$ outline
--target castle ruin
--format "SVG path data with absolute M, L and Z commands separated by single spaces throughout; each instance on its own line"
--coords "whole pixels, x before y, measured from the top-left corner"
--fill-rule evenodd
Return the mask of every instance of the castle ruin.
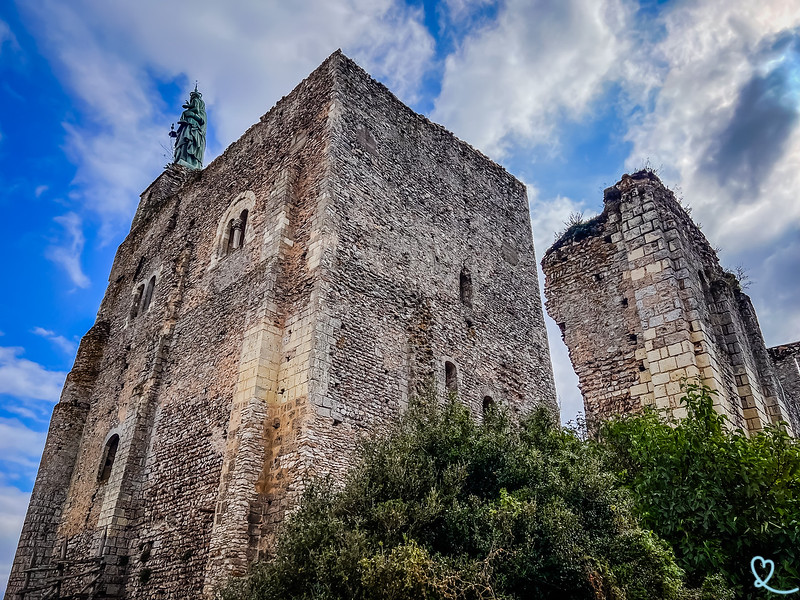
M 454 391 L 478 418 L 486 405 L 499 402 L 522 414 L 541 404 L 555 410 L 555 392 L 536 274 L 534 251 L 525 186 L 489 159 L 407 107 L 338 51 L 203 170 L 172 164 L 144 192 L 127 238 L 119 246 L 96 322 L 83 339 L 54 413 L 5 598 L 106 597 L 179 600 L 211 595 L 215 585 L 270 551 L 276 526 L 297 501 L 306 477 L 329 474 L 339 478 L 348 467 L 358 437 L 383 430 L 424 386 L 433 383 L 442 393 Z
M 604 192 L 604 210 L 597 217 L 569 228 L 547 251 L 541 263 L 546 276 L 545 291 L 547 309 L 560 328 L 580 382 L 587 419 L 606 418 L 614 414 L 639 411 L 646 405 L 667 410 L 678 419 L 687 413 L 680 401 L 682 380 L 697 378 L 715 390 L 715 409 L 746 433 L 784 422 L 789 432 L 800 432 L 797 414 L 800 373 L 792 375 L 787 360 L 786 383 L 781 386 L 773 359 L 766 349 L 753 306 L 735 276 L 722 268 L 712 247 L 674 196 L 650 170 L 630 174 Z

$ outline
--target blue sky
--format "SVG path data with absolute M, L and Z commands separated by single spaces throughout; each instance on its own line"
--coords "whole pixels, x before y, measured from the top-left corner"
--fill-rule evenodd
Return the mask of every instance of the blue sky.
M 210 123 L 207 163 L 338 47 L 342 49 L 409 104 L 483 151 L 528 184 L 537 254 L 541 255 L 571 212 L 598 213 L 604 189 L 626 173 L 649 163 L 684 198 L 727 267 L 743 266 L 751 275 L 751 293 L 768 346 L 800 340 L 800 126 L 800 4 L 787 0 L 706 0 L 669 2 L 618 0 L 447 0 L 442 2 L 389 0 L 327 0 L 175 3 L 152 0 L 130 3 L 105 0 L 11 0 L 0 5 L 0 243 L 3 290 L 0 300 L 0 587 L 4 585 L 52 410 L 80 339 L 94 321 L 117 245 L 125 237 L 140 194 L 168 162 L 168 131 L 196 79 L 205 97 Z M 564 420 L 573 418 L 581 405 L 564 347 L 550 322 L 551 347 Z

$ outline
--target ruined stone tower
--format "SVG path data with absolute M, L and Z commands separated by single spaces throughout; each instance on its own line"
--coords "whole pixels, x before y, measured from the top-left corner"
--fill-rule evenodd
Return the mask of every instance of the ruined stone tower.
M 679 405 L 682 379 L 698 377 L 716 391 L 716 409 L 745 431 L 756 431 L 771 423 L 790 420 L 750 299 L 743 293 L 735 276 L 724 271 L 708 241 L 669 191 L 651 171 L 640 171 L 604 191 L 604 211 L 589 222 L 571 227 L 546 253 L 543 262 L 547 309 L 560 328 L 580 382 L 587 416 L 604 418 L 616 413 L 640 410 L 644 405 L 671 409 L 674 416 L 685 417 L 685 408 Z
M 75 577 L 62 582 L 62 595 L 84 588 L 100 597 L 179 599 L 200 597 L 229 573 L 238 573 L 270 547 L 276 526 L 297 499 L 305 477 L 328 473 L 339 477 L 348 466 L 356 438 L 380 430 L 404 409 L 410 396 L 429 382 L 458 394 L 478 418 L 485 404 L 499 401 L 522 413 L 539 404 L 555 408 L 555 393 L 537 281 L 525 185 L 441 127 L 414 113 L 338 51 L 207 167 L 199 172 L 172 165 L 145 190 L 129 234 L 118 250 L 96 323 L 84 338 L 55 410 L 9 583 L 7 599 L 24 588 L 54 587 L 57 573 Z

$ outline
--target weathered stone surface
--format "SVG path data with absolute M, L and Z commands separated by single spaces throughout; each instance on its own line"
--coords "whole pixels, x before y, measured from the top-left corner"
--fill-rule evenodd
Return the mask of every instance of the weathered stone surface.
M 788 411 L 789 420 L 795 432 L 800 432 L 800 341 L 795 343 L 776 346 L 768 349 L 769 354 L 775 368 L 780 385 L 780 392 Z
M 347 468 L 358 437 L 376 433 L 397 417 L 417 388 L 432 380 L 443 392 L 448 382 L 479 418 L 485 396 L 525 413 L 540 403 L 555 409 L 555 393 L 539 296 L 525 187 L 515 178 L 448 132 L 411 111 L 342 54 L 337 52 L 204 170 L 194 172 L 171 166 L 145 191 L 131 231 L 118 250 L 96 326 L 86 335 L 56 411 L 8 588 L 7 599 L 21 587 L 34 543 L 45 562 L 66 539 L 66 568 L 102 552 L 104 568 L 98 585 L 106 594 L 134 598 L 199 598 L 229 573 L 243 573 L 248 562 L 269 551 L 277 525 L 298 499 L 307 477 L 329 473 L 338 479 Z
M 734 276 L 721 269 L 716 254 L 704 236 L 667 188 L 650 171 L 640 171 L 604 191 L 604 212 L 586 224 L 572 228 L 546 252 L 542 263 L 546 278 L 547 311 L 559 325 L 580 381 L 587 416 L 604 418 L 616 413 L 639 410 L 647 405 L 671 410 L 676 417 L 686 416 L 680 403 L 682 379 L 698 377 L 716 391 L 716 408 L 744 431 L 756 431 L 771 423 L 790 420 L 750 299 L 742 292 Z

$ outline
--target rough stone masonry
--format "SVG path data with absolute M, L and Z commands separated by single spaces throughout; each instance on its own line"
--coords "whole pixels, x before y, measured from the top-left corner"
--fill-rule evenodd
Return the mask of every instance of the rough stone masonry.
M 788 412 L 789 420 L 796 435 L 800 435 L 800 341 L 794 343 L 776 346 L 768 349 L 771 358 L 776 370 L 781 395 L 785 398 Z
M 348 466 L 357 438 L 383 430 L 426 384 L 457 395 L 479 419 L 485 405 L 498 401 L 523 414 L 539 404 L 555 409 L 555 393 L 536 275 L 532 234 L 524 184 L 447 131 L 411 110 L 338 51 L 202 171 L 171 166 L 144 191 L 129 234 L 118 250 L 96 323 L 84 338 L 54 414 L 5 597 L 39 598 L 59 585 L 62 596 L 82 590 L 97 597 L 181 599 L 210 595 L 216 583 L 270 550 L 276 526 L 298 499 L 305 477 L 330 473 L 339 478 Z
M 688 378 L 698 378 L 717 391 L 715 406 L 734 425 L 749 433 L 785 421 L 789 430 L 797 432 L 798 380 L 781 388 L 774 365 L 765 346 L 753 306 L 734 275 L 723 270 L 712 247 L 673 195 L 650 170 L 627 175 L 604 192 L 604 211 L 591 221 L 571 227 L 545 254 L 542 264 L 546 277 L 547 310 L 559 326 L 578 376 L 588 418 L 605 418 L 613 414 L 640 410 L 644 405 L 667 409 L 676 417 L 684 417 L 687 409 L 681 405 L 681 381 Z

